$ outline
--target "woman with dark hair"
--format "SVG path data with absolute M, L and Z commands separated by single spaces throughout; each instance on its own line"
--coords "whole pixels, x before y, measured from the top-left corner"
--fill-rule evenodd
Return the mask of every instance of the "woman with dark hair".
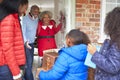
M 0 2 L 0 80 L 22 80 L 21 76 L 22 76 L 20 71 L 20 67 L 24 65 L 25 65 L 26 59 L 25 57 L 24 46 L 22 35 L 19 19 L 18 14 L 21 9 L 22 8 L 21 3 L 23 4 L 24 1 L 24 4 L 28 4 L 28 0 L 3 0 L 1 1 Z
M 88 51 L 93 55 L 91 60 L 95 63 L 97 67 L 96 69 L 95 80 L 120 80 L 120 7 L 117 7 L 115 8 L 110 12 L 107 14 L 105 24 L 104 26 L 105 32 L 110 38 L 111 39 L 106 39 L 103 44 L 99 52 L 97 50 L 95 47 L 89 44 L 88 47 Z
M 40 80 L 87 80 L 88 72 L 88 67 L 84 65 L 84 63 L 87 53 L 87 46 L 89 42 L 90 44 L 90 41 L 88 37 L 84 32 L 78 30 L 78 29 L 74 29 L 70 31 L 66 36 L 66 43 L 68 47 L 64 48 L 61 49 L 58 53 L 59 55 L 55 63 L 52 68 L 53 69 L 51 69 L 47 71 L 40 71 L 39 76 Z

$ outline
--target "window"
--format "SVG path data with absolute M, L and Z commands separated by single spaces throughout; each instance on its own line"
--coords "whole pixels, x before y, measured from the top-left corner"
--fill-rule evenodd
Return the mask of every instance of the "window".
M 120 6 L 120 0 L 102 0 L 101 9 L 101 17 L 100 21 L 101 19 L 100 24 L 100 33 L 98 42 L 102 43 L 107 36 L 105 35 L 104 30 L 104 25 L 106 14 L 113 9 L 118 6 Z

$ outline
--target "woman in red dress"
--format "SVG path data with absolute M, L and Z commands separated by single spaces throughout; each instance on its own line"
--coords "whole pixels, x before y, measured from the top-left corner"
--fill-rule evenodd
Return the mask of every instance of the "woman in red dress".
M 38 50 L 38 53 L 41 58 L 43 55 L 43 51 L 49 49 L 53 49 L 57 48 L 55 40 L 55 35 L 59 30 L 60 32 L 60 30 L 62 26 L 62 23 L 63 21 L 61 17 L 60 23 L 56 26 L 56 22 L 53 20 L 51 20 L 52 16 L 52 13 L 48 11 L 45 11 L 41 13 L 40 16 L 41 19 L 38 24 L 37 35 Z

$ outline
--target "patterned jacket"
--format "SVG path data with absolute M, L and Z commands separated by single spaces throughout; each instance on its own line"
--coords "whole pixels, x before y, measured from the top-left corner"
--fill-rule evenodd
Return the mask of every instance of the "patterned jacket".
M 120 80 L 120 50 L 118 50 L 115 44 L 114 44 L 110 46 L 110 40 L 105 40 L 105 42 L 104 42 L 102 47 L 101 48 L 99 52 L 97 50 L 95 53 L 92 58 L 92 61 L 97 65 L 95 77 L 95 80 Z

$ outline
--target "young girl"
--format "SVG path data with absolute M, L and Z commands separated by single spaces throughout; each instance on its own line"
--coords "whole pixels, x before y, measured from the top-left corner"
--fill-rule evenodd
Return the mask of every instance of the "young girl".
M 91 60 L 97 65 L 95 77 L 95 80 L 120 80 L 120 7 L 115 7 L 117 8 L 113 9 L 113 11 L 109 12 L 106 18 L 104 29 L 105 29 L 105 33 L 110 37 L 110 39 L 106 39 L 103 44 L 99 52 L 97 51 L 95 47 L 89 44 L 88 47 L 88 51 L 93 55 Z
M 68 47 L 66 48 L 62 48 L 59 52 L 59 56 L 56 61 L 54 65 L 51 70 L 45 71 L 40 71 L 39 76 L 40 80 L 87 80 L 88 73 L 87 69 L 88 71 L 88 67 L 84 65 L 84 63 L 87 53 L 87 45 L 90 41 L 87 35 L 84 33 L 76 29 L 74 29 L 70 31 L 66 36 L 66 43 Z
M 3 0 L 1 1 L 0 2 L 0 80 L 22 80 L 22 75 L 20 69 L 20 67 L 24 66 L 26 61 L 26 59 L 24 49 L 23 37 L 22 36 L 21 28 L 19 20 L 19 17 L 18 16 L 21 11 L 22 8 L 22 11 L 26 11 L 28 4 L 28 0 Z

